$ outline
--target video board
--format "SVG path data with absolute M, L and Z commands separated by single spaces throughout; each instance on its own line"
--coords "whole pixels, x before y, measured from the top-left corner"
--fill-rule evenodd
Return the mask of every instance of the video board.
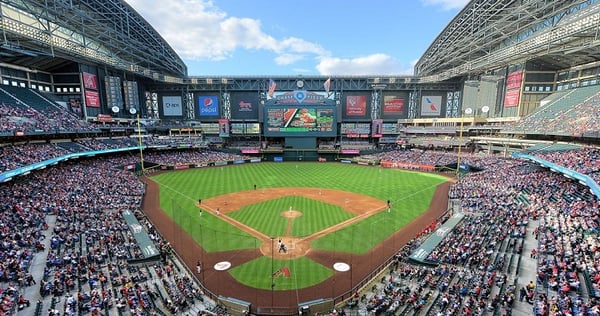
M 264 115 L 265 119 L 264 126 L 264 132 L 265 136 L 336 136 L 336 126 L 335 107 L 331 106 L 270 106 L 264 108 Z

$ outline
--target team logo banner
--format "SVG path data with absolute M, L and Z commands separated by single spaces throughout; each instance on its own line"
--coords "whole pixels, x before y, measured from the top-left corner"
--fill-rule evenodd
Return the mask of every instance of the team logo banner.
M 421 107 L 421 115 L 424 116 L 437 116 L 441 115 L 441 110 L 442 96 L 422 96 Z
M 219 115 L 218 106 L 218 100 L 217 96 L 200 96 L 199 99 L 199 115 L 202 116 L 217 116 Z
M 99 90 L 98 89 L 98 87 L 97 76 L 93 74 L 85 72 L 82 73 L 83 80 L 83 84 L 85 89 Z
M 183 111 L 182 110 L 182 98 L 179 96 L 163 96 L 163 112 L 164 116 L 182 116 Z

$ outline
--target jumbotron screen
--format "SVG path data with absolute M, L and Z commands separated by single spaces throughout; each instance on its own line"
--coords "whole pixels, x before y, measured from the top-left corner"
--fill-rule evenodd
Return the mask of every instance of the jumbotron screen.
M 300 106 L 286 107 L 277 107 L 269 106 L 264 109 L 265 118 L 264 125 L 264 132 L 265 136 L 336 136 L 336 128 L 335 107 L 321 106 L 310 106 L 304 107 Z

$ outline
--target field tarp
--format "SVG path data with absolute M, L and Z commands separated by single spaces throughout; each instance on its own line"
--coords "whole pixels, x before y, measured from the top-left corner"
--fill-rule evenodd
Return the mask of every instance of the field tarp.
M 160 253 L 141 224 L 139 222 L 135 216 L 134 213 L 129 210 L 125 210 L 121 213 L 126 222 L 138 245 L 141 250 L 142 254 L 142 258 L 135 258 L 128 260 L 130 263 L 143 262 L 151 261 L 160 260 Z
M 437 229 L 423 242 L 419 248 L 414 251 L 409 257 L 409 260 L 415 263 L 435 266 L 439 263 L 427 260 L 428 257 L 435 248 L 443 239 L 464 217 L 464 213 L 457 212 L 449 219 L 442 225 Z

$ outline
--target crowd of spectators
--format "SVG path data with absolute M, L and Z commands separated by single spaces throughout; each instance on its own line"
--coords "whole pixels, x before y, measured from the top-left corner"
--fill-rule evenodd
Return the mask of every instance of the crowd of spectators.
M 458 153 L 452 152 L 425 150 L 413 148 L 411 149 L 395 149 L 369 155 L 375 157 L 381 161 L 385 161 L 399 163 L 405 165 L 418 165 L 435 166 L 452 164 L 457 162 L 458 158 Z M 460 154 L 461 164 L 466 164 L 480 168 L 484 168 L 495 163 L 495 156 L 484 154 L 476 154 L 467 152 L 463 152 Z
M 579 137 L 585 134 L 593 133 L 597 134 L 600 129 L 600 94 L 597 87 L 586 87 L 570 91 L 544 107 L 540 107 L 534 112 L 507 128 L 507 130 L 516 130 L 533 133 L 555 135 L 566 135 Z
M 187 150 L 163 151 L 152 151 L 144 154 L 144 160 L 150 162 L 166 165 L 193 164 L 199 164 L 213 162 L 223 162 L 228 161 L 250 159 L 251 157 L 230 153 L 216 151 L 202 150 L 193 150 L 185 149 Z
M 101 159 L 87 159 L 64 163 L 58 166 L 35 172 L 27 176 L 0 186 L 0 201 L 3 210 L 0 214 L 2 245 L 0 256 L 0 283 L 6 285 L 2 292 L 5 298 L 0 304 L 0 308 L 8 314 L 14 311 L 26 287 L 38 287 L 42 300 L 47 297 L 53 302 L 60 300 L 64 303 L 59 306 L 51 304 L 49 310 L 57 310 L 62 315 L 74 315 L 84 313 L 106 313 L 111 310 L 129 311 L 136 315 L 145 315 L 158 308 L 177 310 L 187 310 L 202 299 L 202 292 L 187 274 L 186 270 L 179 267 L 167 256 L 147 268 L 129 264 L 129 260 L 141 258 L 142 253 L 120 212 L 124 210 L 139 210 L 145 187 L 133 173 L 113 168 L 127 159 L 105 157 Z M 137 216 L 162 254 L 169 254 L 170 248 L 140 212 Z M 46 254 L 46 263 L 42 273 L 35 275 L 30 270 L 33 257 Z M 22 297 L 29 301 L 32 297 Z
M 600 266 L 597 253 L 599 201 L 577 182 L 527 162 L 486 155 L 463 153 L 462 162 L 484 169 L 465 175 L 449 192 L 449 198 L 459 200 L 466 217 L 442 241 L 428 257 L 428 261 L 439 264 L 438 268 L 417 267 L 406 262 L 406 257 L 399 258 L 398 264 L 382 282 L 379 295 L 364 299 L 364 304 L 373 310 L 419 310 L 427 304 L 440 315 L 460 313 L 480 314 L 484 311 L 500 307 L 510 310 L 520 287 L 525 290 L 525 299 L 532 302 L 536 315 L 549 315 L 552 311 L 564 313 L 600 313 Z M 158 300 L 173 312 L 190 307 L 202 294 L 188 275 L 177 272 L 172 262 L 166 261 L 149 269 L 141 269 L 127 265 L 127 260 L 141 256 L 140 252 L 126 225 L 117 214 L 123 209 L 139 209 L 144 187 L 133 174 L 112 168 L 139 159 L 125 155 L 65 163 L 0 186 L 0 201 L 4 209 L 0 223 L 3 228 L 2 259 L 0 263 L 5 299 L 1 309 L 14 310 L 24 287 L 39 286 L 41 296 L 65 297 L 64 313 L 118 308 L 143 311 L 153 308 Z M 539 244 L 534 259 L 538 262 L 535 293 L 507 280 L 507 263 L 510 257 L 522 255 L 523 237 L 534 232 Z M 202 163 L 250 158 L 222 152 L 193 150 L 149 151 L 143 157 L 149 161 L 163 164 Z M 592 176 L 598 173 L 597 149 L 552 153 L 535 153 L 542 158 Z M 442 164 L 457 160 L 455 153 L 414 150 L 387 151 L 376 155 L 382 160 L 423 164 Z M 7 146 L 2 150 L 21 150 L 21 165 L 61 154 L 61 149 L 49 144 L 32 144 L 20 146 Z M 32 258 L 41 251 L 47 254 L 47 263 L 41 280 L 28 273 Z M 168 247 L 148 222 L 145 226 L 161 250 Z M 539 227 L 528 227 L 529 219 L 539 220 Z M 424 240 L 418 235 L 411 245 L 413 249 Z M 4 158 L 19 156 L 12 153 L 3 155 L 2 164 L 9 165 Z M 153 278 L 161 279 L 159 288 L 149 281 Z M 47 223 L 48 216 L 54 216 L 55 223 Z M 49 248 L 43 246 L 47 237 Z
M 585 187 L 577 182 L 529 162 L 492 156 L 466 155 L 465 160 L 480 167 L 484 171 L 468 173 L 450 189 L 449 198 L 460 201 L 461 208 L 466 215 L 456 227 L 452 229 L 429 255 L 426 261 L 438 264 L 438 268 L 424 268 L 406 262 L 411 251 L 405 251 L 399 258 L 399 268 L 391 270 L 389 277 L 382 279 L 383 288 L 364 303 L 367 309 L 387 311 L 410 302 L 410 307 L 400 307 L 406 310 L 419 310 L 425 303 L 430 315 L 479 315 L 502 308 L 509 316 L 516 300 L 528 302 L 534 315 L 597 315 L 600 311 L 600 266 L 596 252 L 600 243 L 598 233 L 600 205 L 597 198 Z M 530 282 L 519 280 L 516 268 L 514 281 L 509 272 L 516 259 L 527 255 L 536 263 L 537 271 Z M 384 159 L 416 163 L 430 163 L 432 156 L 422 156 L 420 152 L 393 151 L 381 154 Z M 535 237 L 537 243 L 529 254 L 523 254 L 524 241 L 528 234 Z M 589 158 L 598 153 L 594 149 L 581 154 L 575 161 L 582 161 L 589 169 Z M 409 243 L 410 249 L 417 249 L 427 236 L 421 234 Z M 399 299 L 398 293 L 407 293 L 410 298 Z M 568 158 L 560 157 L 555 162 L 569 162 Z M 532 227 L 528 224 L 532 219 L 540 225 Z M 411 277 L 410 273 L 416 273 L 418 277 Z M 447 155 L 438 152 L 439 158 Z
M 566 168 L 591 177 L 596 183 L 600 183 L 600 149 L 589 147 L 585 148 L 561 151 L 541 151 L 533 153 L 533 155 L 549 162 L 562 166 Z
M 65 114 L 67 112 L 56 107 L 39 111 L 22 104 L 0 102 L 0 133 L 13 133 L 17 131 L 24 132 L 54 132 L 59 131 L 88 130 L 92 129 L 88 125 L 72 115 Z
M 54 144 L 42 143 L 31 143 L 27 144 L 7 145 L 0 147 L 0 172 L 3 172 L 16 169 L 22 167 L 38 162 L 65 155 L 67 151 L 60 147 Z

